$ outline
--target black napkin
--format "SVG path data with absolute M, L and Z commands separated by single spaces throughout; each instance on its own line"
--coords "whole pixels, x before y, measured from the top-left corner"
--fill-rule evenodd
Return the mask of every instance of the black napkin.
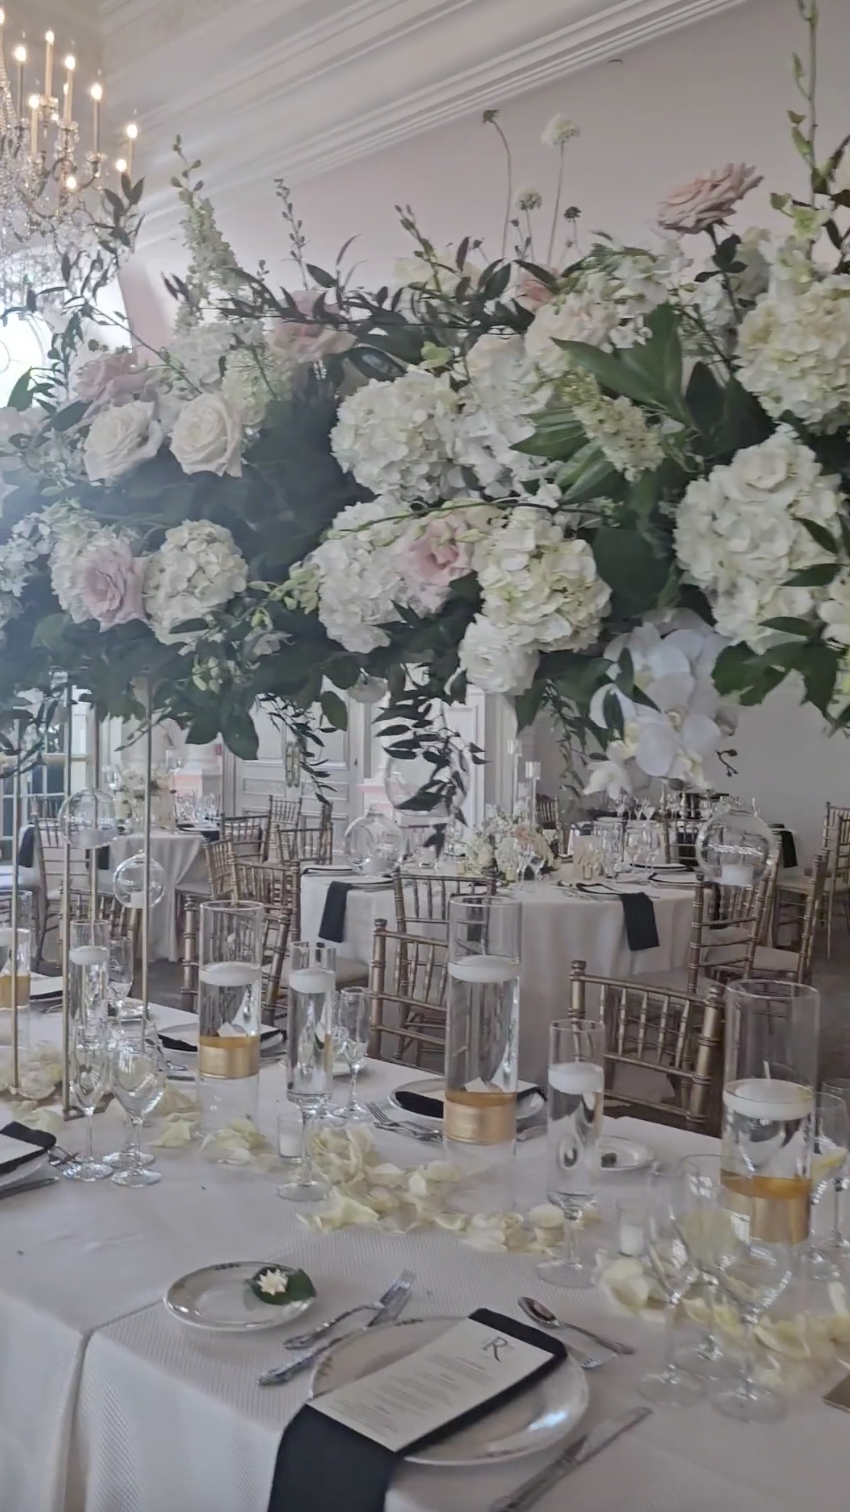
M 44 1131 L 31 1129 L 15 1120 L 0 1129 L 0 1133 L 10 1138 L 25 1141 L 31 1147 L 18 1159 L 3 1163 L 0 1167 L 0 1174 L 5 1175 L 30 1162 L 45 1151 L 53 1148 L 56 1143 L 56 1137 Z
M 798 861 L 795 840 L 791 831 L 781 824 L 772 824 L 771 829 L 779 836 L 781 851 L 781 864 L 783 868 L 796 868 Z
M 278 1451 L 267 1512 L 367 1512 L 383 1512 L 386 1496 L 397 1464 L 410 1451 L 441 1440 L 482 1417 L 521 1392 L 555 1368 L 566 1358 L 567 1350 L 561 1341 L 530 1326 L 483 1308 L 470 1314 L 473 1320 L 546 1351 L 551 1358 L 517 1384 L 442 1427 L 437 1432 L 407 1446 L 399 1455 L 314 1409 L 308 1402 L 285 1429 Z
M 355 884 L 334 880 L 329 885 L 326 896 L 321 920 L 317 936 L 324 940 L 341 943 L 344 938 L 347 897 Z
M 395 1091 L 394 1099 L 404 1111 L 435 1118 L 442 1119 L 444 1115 L 444 1103 L 442 1099 L 404 1089 Z M 517 1092 L 517 1105 L 536 1094 L 546 1098 L 543 1090 L 536 1086 L 531 1086 Z
M 17 859 L 17 865 L 22 868 L 32 868 L 34 864 L 34 853 L 35 831 L 31 824 L 24 830 L 20 840 Z
M 626 934 L 629 949 L 634 952 L 657 947 L 660 943 L 652 898 L 642 892 L 623 892 L 620 896 L 623 911 Z

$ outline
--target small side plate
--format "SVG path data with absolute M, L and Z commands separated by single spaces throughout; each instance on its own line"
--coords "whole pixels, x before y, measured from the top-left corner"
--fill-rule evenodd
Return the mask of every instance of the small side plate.
M 279 1264 L 266 1260 L 255 1260 L 248 1262 L 231 1262 L 205 1266 L 180 1278 L 170 1286 L 163 1300 L 166 1307 L 181 1323 L 207 1331 L 248 1334 L 279 1327 L 297 1319 L 313 1305 L 315 1297 L 288 1304 L 272 1304 L 261 1301 L 250 1289 L 249 1281 L 264 1265 Z
M 601 1156 L 615 1154 L 616 1164 L 606 1164 L 602 1166 L 602 1175 L 621 1174 L 641 1170 L 650 1166 L 655 1161 L 655 1154 L 649 1146 L 642 1143 L 614 1136 L 603 1135 L 600 1139 L 599 1147 Z

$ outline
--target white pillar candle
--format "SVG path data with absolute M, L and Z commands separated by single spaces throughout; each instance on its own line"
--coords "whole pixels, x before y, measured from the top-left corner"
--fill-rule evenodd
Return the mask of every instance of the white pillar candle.
M 752 887 L 754 879 L 753 868 L 744 864 L 728 863 L 722 863 L 719 881 L 721 885 L 733 887 Z
M 259 980 L 261 973 L 260 968 L 249 962 L 227 962 L 209 962 L 199 969 L 199 978 L 205 985 L 223 988 L 230 987 L 250 987 Z
M 635 1219 L 628 1219 L 624 1218 L 620 1220 L 618 1236 L 618 1247 L 621 1254 L 626 1256 L 639 1257 L 644 1253 L 645 1243 L 645 1235 L 643 1226 Z
M 550 1065 L 548 1075 L 549 1085 L 555 1090 L 572 1095 L 595 1094 L 604 1091 L 604 1071 L 602 1067 L 590 1062 L 577 1061 Z
M 811 1088 L 785 1080 L 766 1078 L 751 1078 L 728 1084 L 723 1093 L 723 1101 L 731 1111 L 753 1119 L 778 1122 L 802 1120 L 811 1112 L 813 1107 L 813 1094 Z
M 278 1121 L 278 1151 L 281 1159 L 296 1159 L 301 1157 L 303 1141 L 303 1129 L 301 1125 L 293 1123 L 285 1123 Z
M 305 968 L 292 972 L 289 979 L 289 985 L 292 990 L 306 994 L 316 994 L 332 992 L 335 985 L 335 977 L 331 972 L 316 968 Z
M 501 985 L 515 980 L 519 974 L 519 961 L 505 957 L 481 955 L 475 955 L 449 964 L 449 975 L 454 979 L 478 985 Z

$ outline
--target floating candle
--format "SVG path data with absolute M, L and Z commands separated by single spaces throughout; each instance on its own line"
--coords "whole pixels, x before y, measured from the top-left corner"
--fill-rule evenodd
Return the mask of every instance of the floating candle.
M 594 1094 L 604 1091 L 604 1071 L 602 1067 L 590 1062 L 576 1061 L 550 1065 L 548 1075 L 549 1085 L 555 1090 L 575 1096 L 579 1095 Z
M 726 1106 L 735 1113 L 757 1120 L 780 1122 L 797 1121 L 806 1117 L 813 1109 L 813 1094 L 811 1088 L 785 1080 L 769 1078 L 751 1078 L 731 1083 L 724 1089 L 723 1100 Z
M 508 957 L 481 955 L 475 955 L 449 964 L 449 975 L 454 979 L 474 984 L 487 985 L 501 985 L 515 980 L 519 974 L 519 961 Z
M 294 971 L 289 977 L 289 985 L 292 990 L 307 994 L 320 994 L 333 992 L 335 985 L 335 977 L 331 972 L 318 968 L 305 968 Z
M 200 968 L 199 973 L 200 981 L 206 985 L 220 988 L 233 987 L 250 987 L 259 981 L 261 973 L 260 968 L 249 962 L 211 962 Z

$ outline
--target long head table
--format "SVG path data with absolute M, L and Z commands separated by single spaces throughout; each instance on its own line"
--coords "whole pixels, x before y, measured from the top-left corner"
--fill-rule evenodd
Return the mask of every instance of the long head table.
M 607 1364 L 592 1375 L 589 1424 L 636 1403 L 636 1379 L 660 1359 L 662 1329 L 646 1319 L 614 1314 L 598 1291 L 566 1292 L 549 1289 L 534 1275 L 534 1257 L 476 1252 L 442 1231 L 398 1236 L 358 1228 L 318 1235 L 299 1224 L 297 1208 L 274 1195 L 279 1175 L 211 1165 L 194 1152 L 159 1152 L 162 1183 L 145 1191 L 69 1183 L 4 1201 L 0 1219 L 0 1512 L 265 1512 L 280 1430 L 307 1396 L 306 1376 L 286 1387 L 263 1390 L 255 1384 L 259 1371 L 282 1360 L 285 1329 L 252 1338 L 215 1336 L 186 1329 L 167 1314 L 160 1300 L 170 1282 L 195 1267 L 218 1260 L 286 1258 L 307 1268 L 320 1292 L 310 1322 L 359 1301 L 375 1298 L 404 1266 L 418 1276 L 406 1316 L 452 1316 L 485 1304 L 516 1314 L 516 1297 L 531 1292 L 559 1311 L 637 1345 L 636 1357 Z M 665 1407 L 540 1503 L 541 1512 L 570 1507 L 572 1512 L 789 1512 L 835 1512 L 845 1501 L 849 1425 L 812 1395 L 794 1400 L 785 1427 L 741 1427 L 717 1417 L 706 1403 L 686 1411 Z M 402 1471 L 388 1499 L 388 1512 L 482 1512 L 534 1468 L 528 1460 L 492 1471 Z M 545 1141 L 520 1143 L 507 1200 L 524 1210 L 545 1196 Z M 659 1126 L 618 1119 L 616 1133 L 649 1141 L 664 1162 L 714 1142 Z M 280 1066 L 262 1070 L 262 1126 L 269 1135 L 286 1092 Z M 377 1135 L 389 1159 L 410 1166 L 434 1157 L 434 1150 L 398 1136 Z M 372 1063 L 364 1075 L 363 1094 L 383 1096 L 400 1077 L 400 1069 Z M 120 1118 L 112 1108 L 96 1120 L 96 1148 L 103 1153 L 121 1140 Z M 602 1179 L 603 1209 L 641 1177 Z M 64 1143 L 77 1149 L 83 1130 L 74 1122 L 64 1132 Z

